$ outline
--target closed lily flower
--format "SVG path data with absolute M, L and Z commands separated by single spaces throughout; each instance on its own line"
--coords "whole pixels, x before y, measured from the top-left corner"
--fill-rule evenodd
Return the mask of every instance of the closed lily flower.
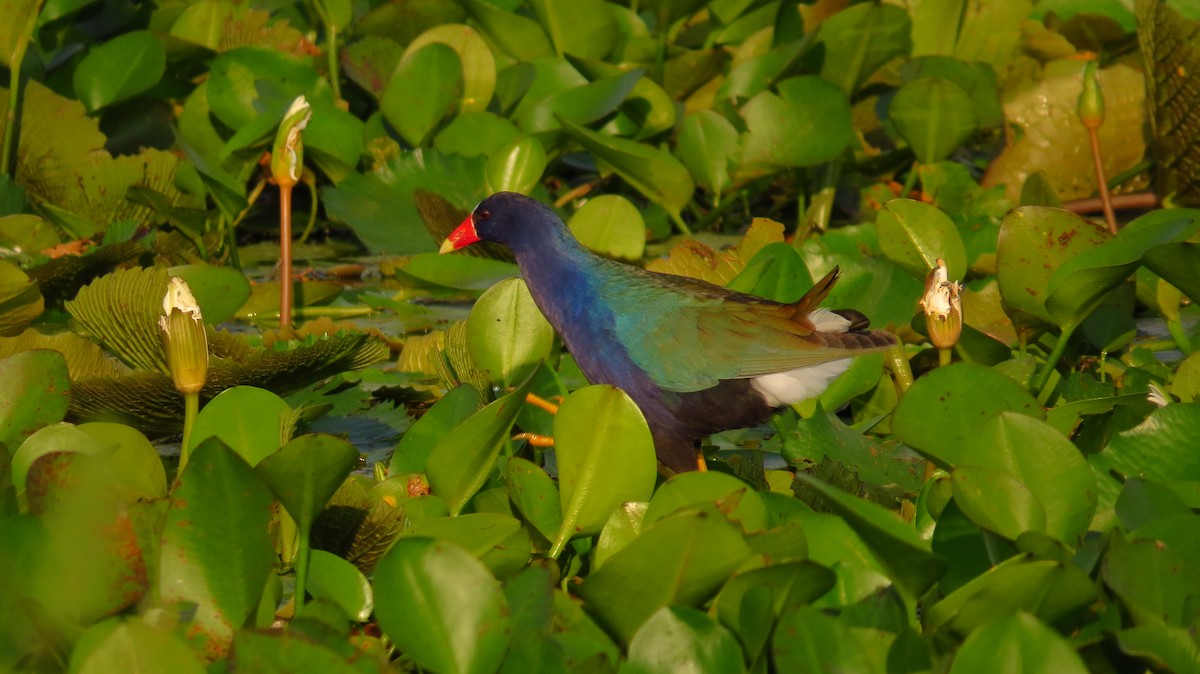
M 163 301 L 163 314 L 159 320 L 167 364 L 177 389 L 184 394 L 198 393 L 206 382 L 208 366 L 208 354 L 207 337 L 201 311 L 185 280 L 179 277 L 172 277 Z
M 919 303 L 926 315 L 926 324 L 930 340 L 938 349 L 950 349 L 955 346 L 961 334 L 963 313 L 960 294 L 962 289 L 961 283 L 948 281 L 948 271 L 944 260 L 939 258 L 926 278 L 925 293 Z

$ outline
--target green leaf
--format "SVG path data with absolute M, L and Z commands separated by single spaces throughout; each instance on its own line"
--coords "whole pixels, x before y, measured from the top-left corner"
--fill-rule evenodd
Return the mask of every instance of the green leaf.
M 308 592 L 317 600 L 326 599 L 338 605 L 351 620 L 362 622 L 369 620 L 374 608 L 373 594 L 371 584 L 359 569 L 344 559 L 323 550 L 312 550 L 307 588 Z
M 3 0 L 0 4 L 0 13 L 8 18 L 0 28 L 0 63 L 8 68 L 19 67 L 18 61 L 22 61 L 38 17 L 40 0 Z
M 484 293 L 475 304 L 467 321 L 466 334 L 467 346 L 475 363 L 487 373 L 493 382 L 502 387 L 509 387 L 526 380 L 550 353 L 554 338 L 554 330 L 540 312 L 522 279 L 515 278 L 501 281 Z
M 747 661 L 752 663 L 759 660 L 768 643 L 771 629 L 786 600 L 790 607 L 825 593 L 835 584 L 833 573 L 816 564 L 808 562 L 791 562 L 764 567 L 739 574 L 728 582 L 717 599 L 718 618 L 734 632 L 743 646 Z M 823 575 L 819 581 L 811 582 L 811 570 Z M 793 587 L 797 598 L 792 600 Z
M 377 101 L 381 98 L 389 79 L 399 63 L 405 51 L 405 47 L 387 36 L 367 35 L 344 47 L 339 55 L 345 76 L 365 90 Z
M 538 184 L 546 167 L 546 154 L 541 144 L 536 138 L 529 136 L 519 136 L 491 153 L 485 172 L 489 192 L 510 191 L 528 195 Z
M 1200 571 L 1194 559 L 1186 559 L 1179 551 L 1168 548 L 1157 541 L 1141 540 L 1118 546 L 1106 555 L 1102 564 L 1101 575 L 1106 585 L 1120 598 L 1136 624 L 1157 624 L 1161 622 L 1180 627 L 1187 627 L 1191 622 L 1191 610 L 1187 606 L 1188 598 L 1200 592 Z
M 654 492 L 641 525 L 649 526 L 671 514 L 691 506 L 713 506 L 747 533 L 765 530 L 767 523 L 767 512 L 759 493 L 749 485 L 730 475 L 714 472 L 687 472 L 674 475 Z
M 248 386 L 236 386 L 225 391 L 208 402 L 197 416 L 191 435 L 190 449 L 194 451 L 208 439 L 214 437 L 220 439 L 224 446 L 231 449 L 252 466 L 256 465 L 279 449 L 290 438 L 294 420 L 293 411 L 279 396 L 264 389 Z
M 488 108 L 492 98 L 496 82 L 496 69 L 494 57 L 489 46 L 473 27 L 459 23 L 451 23 L 430 28 L 408 44 L 400 65 L 401 67 L 422 48 L 429 44 L 438 43 L 451 47 L 457 53 L 462 69 L 462 97 L 459 109 L 464 112 L 479 112 Z
M 293 622 L 299 629 L 282 632 L 243 630 L 236 635 L 231 655 L 226 663 L 231 669 L 276 674 L 287 672 L 324 672 L 330 674 L 355 674 L 371 667 L 382 667 L 386 658 L 369 650 L 365 653 L 348 648 L 336 642 L 333 630 L 342 630 L 346 618 L 335 605 L 313 603 L 314 609 L 307 609 L 296 616 L 297 620 Z M 336 621 L 337 627 L 332 626 L 331 621 Z
M 1189 630 L 1164 624 L 1149 624 L 1122 630 L 1116 634 L 1117 642 L 1124 653 L 1148 658 L 1165 664 L 1165 669 L 1183 674 L 1194 674 L 1200 670 L 1200 650 Z
M 0 442 L 14 452 L 25 439 L 42 427 L 62 421 L 67 411 L 71 386 L 65 359 L 59 352 L 47 350 L 31 350 L 21 352 L 0 361 L 0 381 L 6 382 L 0 389 Z M 20 487 L 21 481 L 13 480 Z
M 1086 674 L 1089 670 L 1070 643 L 1055 631 L 1027 613 L 1018 612 L 1013 614 L 1000 616 L 982 625 L 968 636 L 960 648 L 950 669 L 950 674 L 987 674 L 1009 672 L 1015 668 L 1025 674 Z
M 921 539 L 912 526 L 875 504 L 855 498 L 804 473 L 799 473 L 797 478 L 818 492 L 844 519 L 870 549 L 896 586 L 914 596 L 919 596 L 944 574 L 947 565 L 945 560 L 931 552 L 929 543 Z
M 722 518 L 703 512 L 695 511 L 682 513 L 663 520 L 648 529 L 609 559 L 602 568 L 591 573 L 578 588 L 578 594 L 593 608 L 597 621 L 627 644 L 639 628 L 660 608 L 668 605 L 701 606 L 726 582 L 731 573 L 749 557 L 750 551 L 741 535 Z
M 497 577 L 506 578 L 514 575 L 527 566 L 530 560 L 532 549 L 529 533 L 518 520 L 506 513 L 478 512 L 454 517 L 434 517 L 413 524 L 402 536 L 407 536 L 432 538 L 452 543 L 468 551 L 481 561 Z
M 976 427 L 977 432 L 969 450 L 963 454 L 959 464 L 996 471 L 1016 480 L 1025 487 L 1044 509 L 1046 533 L 1071 546 L 1087 530 L 1096 508 L 1096 484 L 1083 456 L 1071 441 L 1047 424 L 1035 418 L 1012 412 L 1001 412 Z M 993 512 L 999 508 L 994 504 L 986 507 Z
M 997 127 L 1004 122 L 1004 113 L 999 97 L 999 89 L 994 71 L 976 63 L 972 63 L 946 56 L 929 55 L 915 58 L 903 66 L 901 72 L 905 82 L 912 82 L 925 77 L 939 78 L 954 83 L 964 91 L 972 99 L 975 116 L 981 129 L 988 129 Z M 952 15 L 953 11 L 948 11 L 945 15 Z M 951 0 L 956 3 L 962 0 Z
M 593 550 L 592 561 L 593 569 L 598 569 L 613 555 L 625 547 L 640 535 L 642 530 L 642 525 L 648 504 L 643 502 L 626 502 L 613 512 L 603 527 Z
M 619 29 L 612 12 L 603 0 L 530 0 L 530 5 L 549 36 L 559 56 L 566 54 L 588 58 L 604 59 L 613 51 L 620 35 Z
M 560 128 L 560 118 L 582 125 L 602 119 L 618 108 L 626 99 L 643 76 L 643 70 L 637 69 L 631 71 L 600 78 L 585 84 L 560 90 L 546 97 L 530 107 L 521 109 L 515 118 L 525 132 L 545 134 Z
M 274 547 L 270 537 L 263 535 L 270 525 L 272 496 L 247 463 L 217 438 L 202 442 L 192 453 L 185 473 L 176 479 L 163 531 L 159 592 L 164 603 L 187 602 L 196 607 L 189 633 L 207 657 L 214 659 L 226 654 L 234 633 L 248 618 L 256 607 L 273 565 Z
M 606 257 L 637 261 L 641 259 L 645 249 L 646 227 L 640 211 L 627 199 L 618 195 L 601 195 L 587 200 L 568 220 L 568 227 L 578 240 L 590 250 Z
M 354 175 L 323 191 L 325 206 L 331 217 L 347 224 L 370 252 L 377 254 L 410 254 L 424 252 L 436 252 L 440 240 L 435 242 L 414 196 L 420 190 L 437 194 L 455 207 L 469 210 L 486 195 L 483 190 L 485 160 L 482 156 L 470 157 L 443 154 L 426 148 L 417 151 L 404 153 L 384 163 L 374 172 Z M 451 228 L 459 222 L 448 223 Z
M 301 529 L 308 529 L 334 493 L 358 463 L 359 451 L 345 439 L 325 434 L 307 433 L 289 441 L 281 448 L 258 462 L 254 470 L 271 489 L 276 497 Z
M 1059 326 L 1077 325 L 1101 303 L 1111 292 L 1124 283 L 1142 262 L 1142 256 L 1156 247 L 1185 240 L 1200 230 L 1200 212 L 1189 210 L 1178 211 L 1164 210 L 1151 213 L 1130 223 L 1115 236 L 1066 260 L 1054 270 L 1047 285 L 1046 310 Z
M 466 255 L 441 255 L 437 253 L 419 253 L 410 257 L 396 269 L 398 277 L 447 288 L 470 290 L 486 290 L 507 279 L 512 279 L 520 274 L 519 268 L 513 262 Z
M 90 50 L 74 70 L 74 88 L 77 96 L 90 113 L 114 103 L 129 99 L 151 88 L 162 78 L 166 67 L 166 48 L 159 38 L 147 31 L 131 31 L 118 36 Z
M 879 212 L 876 221 L 880 246 L 889 258 L 914 277 L 924 280 L 939 258 L 946 262 L 949 279 L 954 280 L 965 278 L 967 270 L 967 254 L 954 221 L 939 208 L 914 200 L 901 198 L 888 201 Z
M 679 606 L 665 606 L 652 615 L 636 633 L 630 642 L 628 659 L 621 671 L 640 674 L 673 674 L 682 670 L 705 672 L 739 673 L 745 671 L 741 647 L 733 634 L 718 622 L 700 610 Z
M 1138 476 L 1170 485 L 1179 481 L 1200 482 L 1200 456 L 1193 450 L 1195 438 L 1200 431 L 1200 403 L 1194 402 L 1169 405 L 1155 410 L 1147 419 L 1137 426 L 1116 435 L 1103 450 L 1088 459 L 1097 474 L 1106 476 L 1099 481 L 1101 503 L 1112 503 L 1120 487 L 1109 475 Z
M 896 5 L 866 3 L 853 6 L 837 13 L 823 23 L 817 40 L 825 49 L 825 57 L 820 74 L 839 85 L 848 96 L 854 94 L 860 85 L 880 67 L 895 57 L 908 55 L 911 50 L 910 30 L 911 23 L 907 12 Z
M 996 470 L 967 465 L 954 469 L 952 476 L 953 492 L 955 501 L 967 517 L 981 527 L 1014 541 L 1024 532 L 1043 532 L 1046 527 L 1046 513 L 1036 496 L 1016 478 Z
M 729 162 L 738 149 L 738 132 L 730 122 L 713 110 L 700 110 L 687 116 L 681 125 L 676 144 L 676 154 L 698 184 L 711 194 L 714 204 L 719 203 L 721 194 L 733 186 L 729 171 Z
M 6 261 L 0 261 L 0 336 L 14 336 L 20 333 L 33 321 L 44 313 L 45 300 L 37 282 L 16 266 Z
M 1053 561 L 1030 561 L 1019 555 L 994 567 L 989 572 L 976 577 L 931 607 L 925 614 L 924 623 L 929 630 L 945 626 L 960 634 L 969 634 L 998 616 L 1009 615 L 1019 611 L 1029 612 L 1045 622 L 1052 623 L 1086 606 L 1097 598 L 1097 589 L 1086 573 L 1076 566 Z
M 133 498 L 150 499 L 160 499 L 167 495 L 166 473 L 159 453 L 146 437 L 136 430 L 123 424 L 104 422 L 93 422 L 77 425 L 75 429 L 90 438 L 95 447 L 106 454 L 106 460 L 113 469 L 114 474 L 113 482 Z
M 799 300 L 805 291 L 811 288 L 813 283 L 807 268 L 799 254 L 792 246 L 784 242 L 768 243 L 758 250 L 738 275 L 726 284 L 727 288 L 775 301 L 787 303 Z
M 429 409 L 409 428 L 396 446 L 388 471 L 390 475 L 425 473 L 429 455 L 440 439 L 476 412 L 482 404 L 479 391 L 472 386 L 461 385 L 448 392 Z
M 800 605 L 783 614 L 776 628 L 776 634 L 787 634 L 787 639 L 774 639 L 772 651 L 773 660 L 781 670 L 795 672 L 810 671 L 873 672 L 868 644 L 842 622 L 813 607 Z M 877 650 L 881 646 L 876 642 L 873 647 Z
M 556 558 L 571 537 L 597 533 L 614 510 L 627 502 L 648 500 L 653 490 L 657 466 L 651 435 L 640 410 L 622 390 L 607 385 L 594 385 L 575 391 L 562 403 L 554 420 L 555 447 L 558 469 L 562 521 L 550 555 Z
M 678 217 L 685 205 L 691 200 L 694 184 L 686 168 L 676 159 L 666 151 L 629 140 L 605 136 L 574 124 L 559 116 L 559 120 L 565 130 L 599 160 L 646 197 L 658 203 L 673 216 Z
M 981 425 L 1001 413 L 1012 412 L 1040 419 L 1044 417 L 1041 405 L 1013 380 L 991 369 L 971 363 L 957 363 L 948 367 L 940 367 L 917 380 L 896 407 L 892 431 L 900 440 L 913 447 L 943 466 L 969 465 L 977 451 L 975 441 Z
M 823 400 L 822 407 L 813 417 L 800 421 L 795 429 L 782 435 L 783 445 L 781 453 L 784 459 L 797 468 L 829 461 L 837 462 L 849 470 L 870 490 L 895 495 L 915 492 L 921 488 L 920 463 L 902 459 L 897 447 L 891 442 L 885 443 L 847 426 L 835 415 L 829 412 Z M 869 357 L 855 358 L 856 364 Z
M 457 515 L 486 480 L 493 469 L 500 450 L 525 398 L 527 386 L 523 384 L 511 393 L 498 399 L 473 415 L 439 440 L 430 453 L 426 468 L 426 473 L 434 493 L 444 499 L 451 515 Z
M 979 127 L 970 96 L 952 81 L 933 77 L 923 77 L 902 86 L 890 103 L 887 114 L 897 132 L 913 150 L 919 163 L 927 164 L 946 159 L 959 147 L 972 137 Z
M 1188 242 L 1178 243 L 1160 245 L 1145 252 L 1142 261 L 1146 267 L 1190 297 L 1200 297 L 1200 277 L 1193 272 L 1200 267 L 1200 245 Z
M 506 600 L 497 582 L 483 565 L 466 551 L 452 544 L 425 538 L 406 538 L 398 541 L 379 563 L 375 572 L 376 616 L 382 629 L 399 649 L 421 667 L 449 674 L 489 674 L 496 671 L 509 644 L 510 619 Z
M 814 166 L 837 158 L 848 146 L 853 136 L 849 102 L 844 92 L 827 80 L 813 75 L 784 80 L 778 84 L 779 96 L 765 90 L 754 96 L 739 111 L 747 130 L 741 141 L 738 171 L 738 182 L 783 168 Z
M 504 478 L 509 497 L 521 516 L 533 526 L 547 541 L 552 540 L 561 527 L 562 515 L 557 488 L 554 481 L 538 465 L 519 457 L 510 457 L 505 465 Z
M 113 617 L 95 624 L 84 631 L 71 654 L 70 671 L 79 674 L 103 674 L 107 672 L 168 671 L 184 674 L 204 674 L 204 663 L 197 653 L 170 631 L 150 625 L 140 617 L 118 618 Z
M 241 47 L 222 53 L 213 60 L 207 85 L 207 94 L 212 113 L 223 123 L 234 130 L 241 130 L 254 124 L 265 124 L 261 132 L 264 136 L 274 126 L 297 96 L 304 95 L 310 103 L 332 102 L 332 94 L 326 82 L 320 78 L 307 59 L 264 47 Z
M 463 74 L 461 60 L 454 49 L 439 42 L 431 42 L 401 62 L 385 89 L 380 102 L 380 108 L 388 122 L 394 126 L 404 140 L 413 147 L 421 147 L 441 122 L 456 111 L 463 95 Z
M 538 23 L 518 13 L 501 8 L 483 0 L 460 0 L 480 28 L 503 52 L 516 61 L 526 63 L 535 59 L 554 55 L 554 49 L 547 35 Z
M 1110 239 L 1107 230 L 1089 220 L 1060 209 L 1035 206 L 1023 206 L 1012 210 L 1003 219 L 997 244 L 997 277 L 1004 302 L 1015 322 L 1026 325 L 1039 321 L 1054 322 L 1045 306 L 1051 277 L 1069 259 Z

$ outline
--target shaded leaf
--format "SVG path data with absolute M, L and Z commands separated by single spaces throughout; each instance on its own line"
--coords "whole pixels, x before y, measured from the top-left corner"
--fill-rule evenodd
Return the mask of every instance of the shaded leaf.
M 469 674 L 495 672 L 509 644 L 510 622 L 505 598 L 497 582 L 482 564 L 464 550 L 452 544 L 425 538 L 407 538 L 398 541 L 380 562 L 375 573 L 376 615 L 382 628 L 403 653 L 425 668 L 441 672 Z
M 163 535 L 159 591 L 164 603 L 189 602 L 196 606 L 191 632 L 196 644 L 208 658 L 226 656 L 235 631 L 246 621 L 257 605 L 273 563 L 274 553 L 270 538 L 263 535 L 270 523 L 271 493 L 241 458 L 216 438 L 203 443 L 193 451 L 184 474 L 176 479 Z

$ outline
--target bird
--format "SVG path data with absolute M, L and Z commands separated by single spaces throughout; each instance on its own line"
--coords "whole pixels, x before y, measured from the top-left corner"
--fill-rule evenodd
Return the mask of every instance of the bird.
M 623 390 L 640 409 L 650 429 L 659 463 L 674 473 L 703 469 L 703 459 L 697 456 L 698 443 L 712 433 L 761 424 L 782 407 L 819 395 L 859 354 L 886 349 L 898 340 L 888 332 L 869 329 L 868 317 L 851 309 L 832 310 L 820 307 L 841 273 L 835 268 L 795 303 L 779 303 L 688 277 L 655 272 L 594 254 L 579 243 L 554 211 L 536 199 L 514 192 L 498 192 L 482 200 L 440 246 L 443 254 L 483 241 L 498 243 L 512 251 L 533 300 L 573 356 L 583 374 L 592 384 L 610 384 Z

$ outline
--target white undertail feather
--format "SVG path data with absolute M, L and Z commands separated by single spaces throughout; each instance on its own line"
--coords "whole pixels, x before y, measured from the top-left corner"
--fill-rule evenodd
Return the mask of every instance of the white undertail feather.
M 838 314 L 830 310 L 823 308 L 818 308 L 809 314 L 809 318 L 818 332 L 847 332 L 850 326 L 850 321 Z
M 847 358 L 761 376 L 753 378 L 752 385 L 764 398 L 769 406 L 776 407 L 793 404 L 821 394 L 833 380 L 848 368 L 852 359 Z M 808 316 L 818 332 L 846 332 L 850 326 L 849 320 L 827 309 L 818 308 Z
M 792 404 L 818 395 L 825 391 L 831 381 L 847 369 L 852 359 L 846 358 L 783 372 L 765 375 L 753 378 L 752 387 L 762 395 L 770 407 L 777 407 Z

